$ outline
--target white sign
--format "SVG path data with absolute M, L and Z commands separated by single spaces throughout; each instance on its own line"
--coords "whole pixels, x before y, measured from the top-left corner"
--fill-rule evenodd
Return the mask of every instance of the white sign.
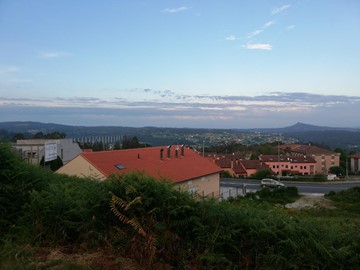
M 57 159 L 57 144 L 53 142 L 46 142 L 45 145 L 45 154 L 44 161 L 46 162 Z

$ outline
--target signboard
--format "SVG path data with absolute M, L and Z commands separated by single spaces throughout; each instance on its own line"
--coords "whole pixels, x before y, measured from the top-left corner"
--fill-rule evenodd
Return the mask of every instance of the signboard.
M 57 159 L 57 144 L 54 142 L 46 142 L 45 145 L 45 154 L 44 161 L 46 162 Z

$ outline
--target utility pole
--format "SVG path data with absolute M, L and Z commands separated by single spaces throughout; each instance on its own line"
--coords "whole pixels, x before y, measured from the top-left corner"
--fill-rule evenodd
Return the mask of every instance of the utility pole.
M 204 156 L 204 139 L 203 141 L 203 158 Z
M 279 146 L 280 142 L 280 139 L 278 139 L 278 181 L 280 181 L 280 150 Z
M 346 152 L 345 156 L 346 160 L 346 179 L 348 179 L 348 156 Z

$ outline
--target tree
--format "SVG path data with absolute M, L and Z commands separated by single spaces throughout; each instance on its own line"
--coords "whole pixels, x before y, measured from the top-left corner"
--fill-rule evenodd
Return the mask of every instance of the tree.
M 49 165 L 51 170 L 54 171 L 55 171 L 61 167 L 63 166 L 63 164 L 62 160 L 58 155 L 57 158 L 54 160 L 50 160 L 52 161 L 45 162 L 45 165 Z M 43 166 L 44 166 L 44 158 L 43 156 L 40 162 L 40 165 Z
M 113 150 L 117 150 L 121 149 L 121 146 L 120 141 L 117 141 L 114 143 Z
M 339 166 L 332 166 L 334 167 L 330 167 L 329 170 L 330 173 L 335 174 L 338 176 L 344 175 L 346 174 L 346 170 L 343 170 L 345 169 Z
M 25 135 L 22 133 L 15 133 L 13 136 L 13 137 L 12 141 L 16 142 L 18 140 L 24 140 L 25 139 Z
M 143 147 L 143 145 L 139 143 L 139 141 L 137 137 L 135 136 L 134 135 L 131 139 L 125 135 L 122 140 L 122 149 L 129 149 Z
M 63 139 L 67 136 L 65 135 L 67 134 L 63 133 L 57 131 L 55 132 L 49 133 L 44 136 L 47 139 Z
M 45 136 L 44 136 L 43 132 L 36 132 L 38 133 L 34 134 L 33 139 L 44 139 Z
M 268 169 L 261 169 L 263 170 L 258 170 L 256 173 L 252 175 L 252 178 L 257 179 L 261 179 L 269 177 L 273 175 L 272 171 Z
M 347 161 L 346 161 L 348 154 L 345 149 L 340 148 L 337 148 L 333 150 L 337 153 L 340 153 L 340 162 L 339 166 L 344 173 L 343 172 L 343 176 L 346 172 Z

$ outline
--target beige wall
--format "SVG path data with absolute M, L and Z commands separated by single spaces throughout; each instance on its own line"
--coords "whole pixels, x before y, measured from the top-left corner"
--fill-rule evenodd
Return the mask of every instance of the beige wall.
M 206 176 L 183 182 L 175 184 L 175 186 L 185 191 L 197 193 L 201 196 L 208 196 L 217 198 L 219 197 L 220 189 L 220 177 L 219 173 L 215 173 L 215 174 L 208 175 Z
M 89 163 L 80 155 L 79 155 L 69 163 L 65 165 L 56 171 L 56 173 L 63 173 L 72 176 L 87 177 L 96 178 L 94 179 L 104 180 L 105 178 L 103 174 L 93 166 Z
M 328 173 L 329 169 L 334 166 L 339 166 L 340 163 L 340 159 L 339 154 L 335 153 L 337 154 L 327 155 L 311 155 L 311 157 L 315 159 L 316 163 L 316 173 Z

